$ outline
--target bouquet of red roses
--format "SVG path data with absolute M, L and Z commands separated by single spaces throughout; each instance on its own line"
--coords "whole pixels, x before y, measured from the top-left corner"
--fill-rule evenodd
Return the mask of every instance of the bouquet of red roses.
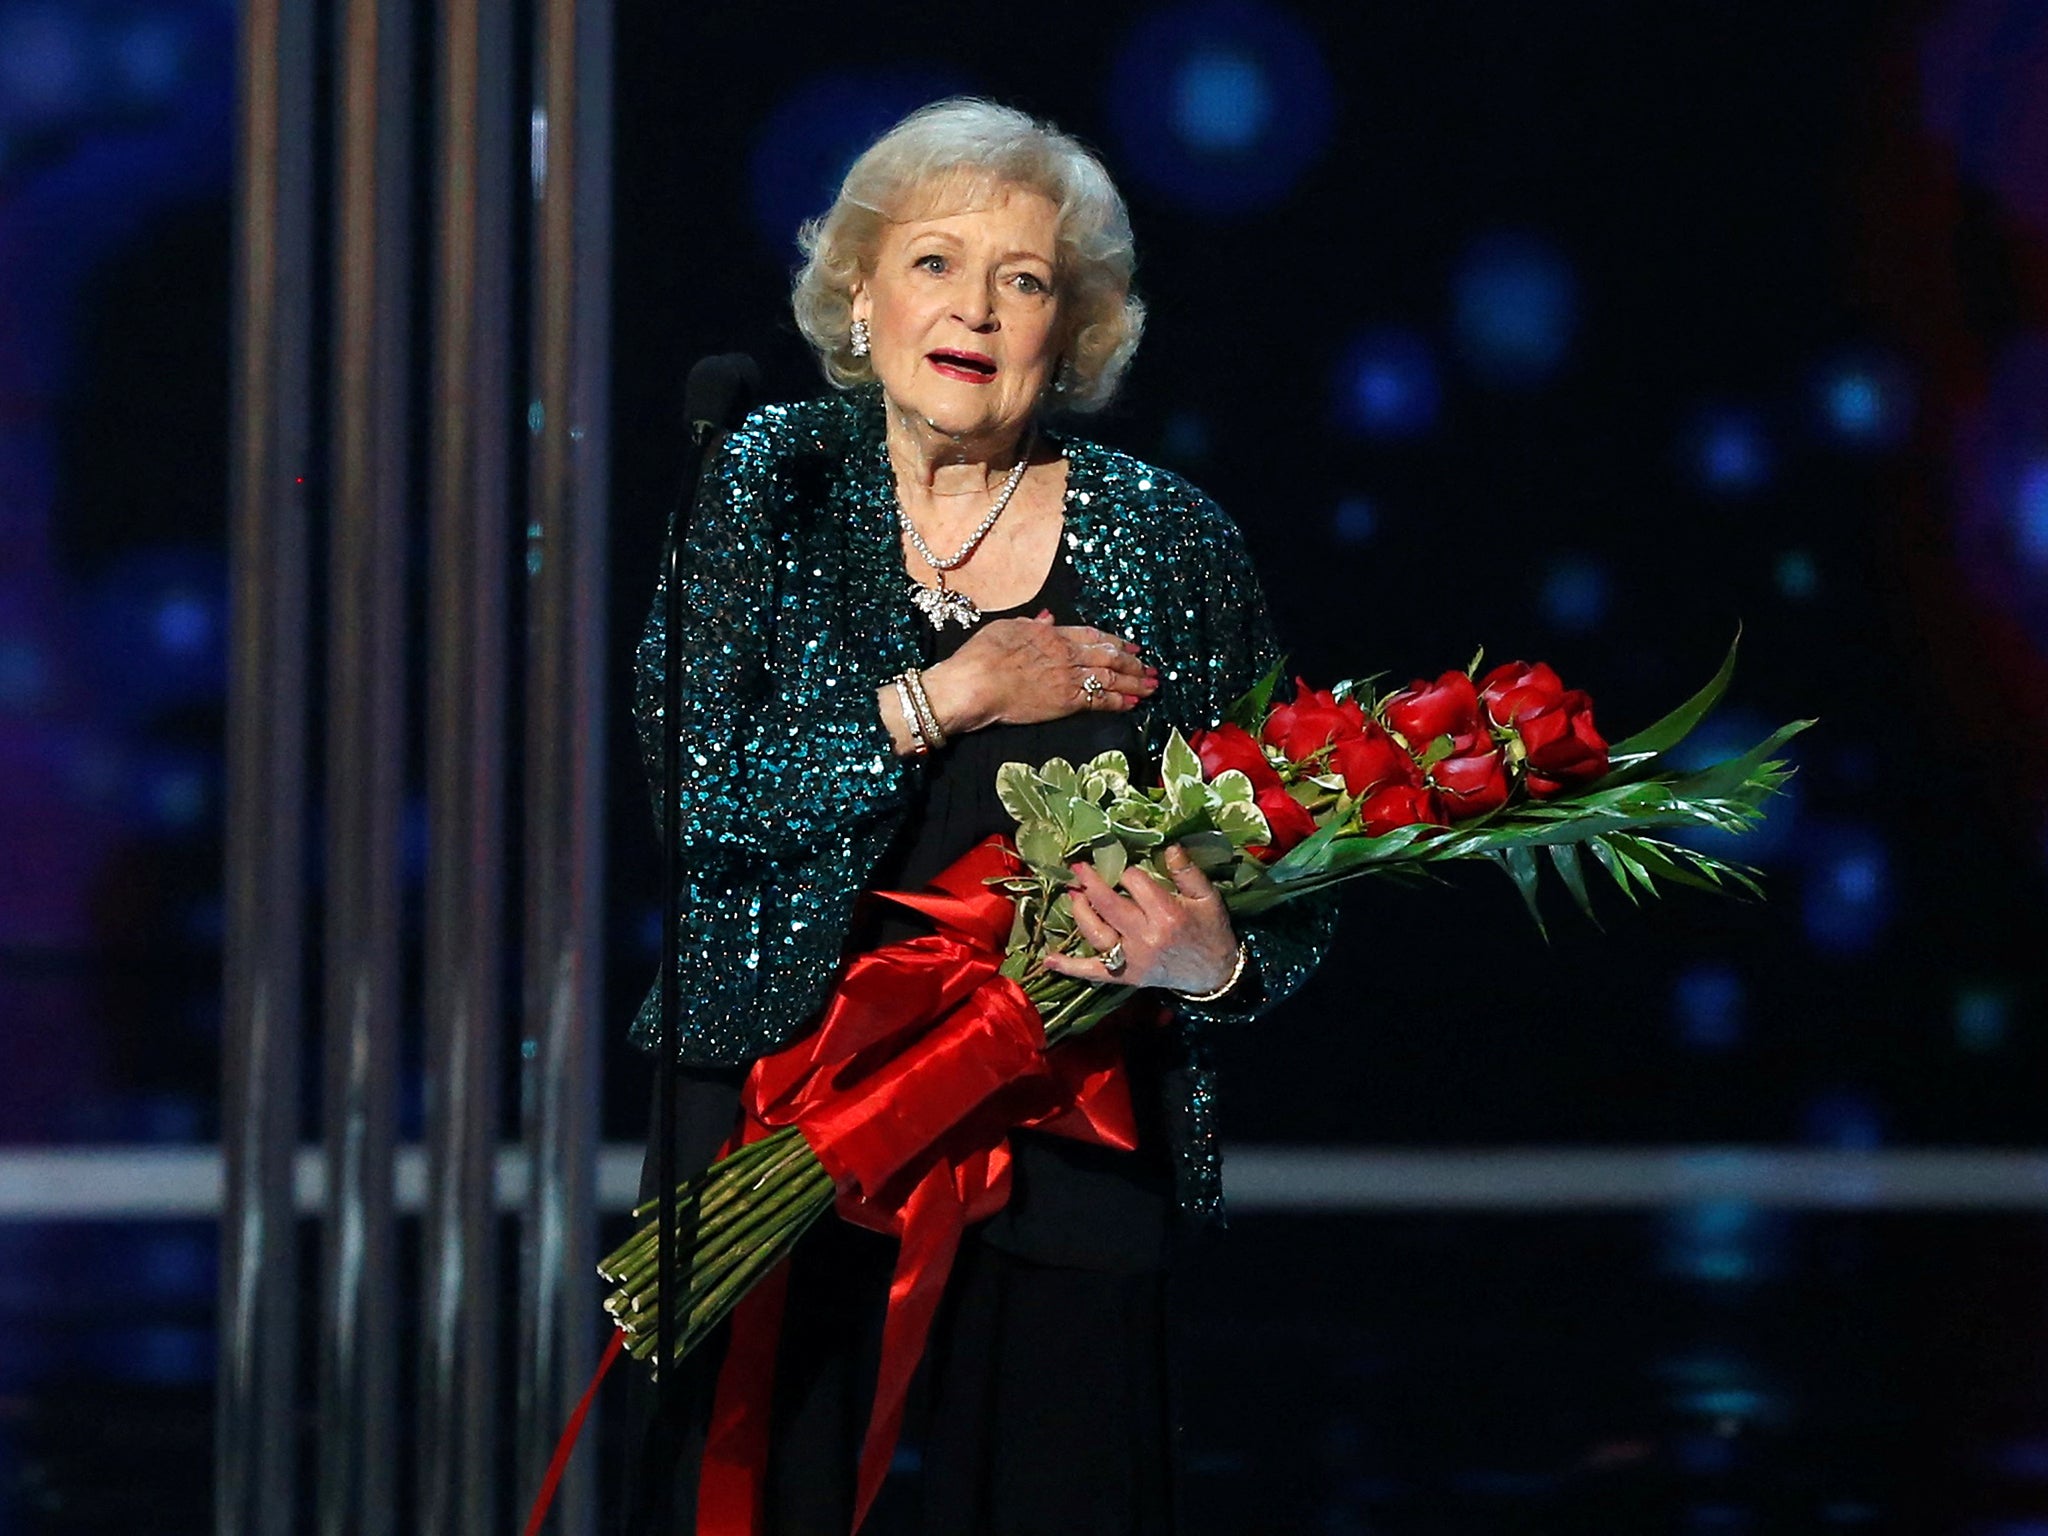
M 1734 649 L 1713 681 L 1664 719 L 1610 748 L 1596 725 L 1591 700 L 1542 663 L 1468 667 L 1379 696 L 1365 683 L 1297 689 L 1276 703 L 1277 668 L 1210 730 L 1170 738 L 1150 783 L 1115 751 L 1083 763 L 1005 764 L 996 787 L 1017 826 L 1012 843 L 985 843 L 918 896 L 892 896 L 931 918 L 935 933 L 851 961 L 816 1033 L 754 1066 L 743 1096 L 744 1123 L 724 1158 L 675 1193 L 688 1248 L 676 1295 L 678 1356 L 697 1347 L 828 1209 L 903 1239 L 876 1408 L 863 1457 L 863 1511 L 885 1468 L 905 1387 L 960 1230 L 1007 1198 L 1007 1132 L 1025 1125 L 1115 1146 L 1135 1144 L 1115 1041 L 1099 1049 L 1087 1033 L 1134 995 L 1047 971 L 1046 953 L 1092 953 L 1076 930 L 1068 898 L 1073 863 L 1084 858 L 1112 885 L 1137 865 L 1168 884 L 1162 850 L 1180 844 L 1240 919 L 1363 875 L 1417 875 L 1449 860 L 1490 859 L 1509 873 L 1537 920 L 1542 862 L 1590 915 L 1589 871 L 1602 871 L 1632 899 L 1666 884 L 1757 889 L 1752 873 L 1671 839 L 1688 829 L 1744 830 L 1791 773 L 1776 754 L 1809 721 L 1791 723 L 1739 757 L 1687 771 L 1670 754 L 1714 705 L 1733 675 Z M 649 1221 L 599 1267 L 614 1288 L 605 1304 L 635 1358 L 652 1353 L 664 1292 L 658 1272 L 655 1201 L 635 1212 Z M 729 1368 L 717 1420 L 739 1437 L 751 1410 Z

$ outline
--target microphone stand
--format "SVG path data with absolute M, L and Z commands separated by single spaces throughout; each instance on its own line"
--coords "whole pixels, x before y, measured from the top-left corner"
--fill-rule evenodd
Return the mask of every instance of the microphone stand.
M 691 450 L 686 456 L 665 563 L 662 805 L 663 950 L 656 1040 L 656 1102 L 659 1311 L 655 1360 L 660 1419 L 673 1424 L 675 1370 L 674 1349 L 680 1297 L 676 1200 L 676 1044 L 680 1038 L 680 815 L 681 748 L 678 731 L 682 709 L 683 623 L 682 554 L 700 480 L 726 432 L 736 425 L 760 390 L 760 373 L 752 358 L 741 353 L 704 357 L 691 370 L 684 390 L 685 418 L 690 427 Z M 671 1503 L 673 1480 L 664 1476 L 661 1504 Z

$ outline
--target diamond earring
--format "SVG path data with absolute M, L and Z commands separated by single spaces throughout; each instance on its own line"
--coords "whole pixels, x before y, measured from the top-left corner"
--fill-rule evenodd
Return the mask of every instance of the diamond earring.
M 858 359 L 869 355 L 871 347 L 869 323 L 864 319 L 855 319 L 852 323 L 849 336 L 851 354 Z

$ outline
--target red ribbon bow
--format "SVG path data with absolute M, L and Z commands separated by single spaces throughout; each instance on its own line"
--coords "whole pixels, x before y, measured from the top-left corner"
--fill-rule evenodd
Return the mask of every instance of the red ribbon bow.
M 937 931 L 854 958 L 829 1001 L 819 1028 L 794 1045 L 756 1062 L 742 1090 L 739 1145 L 791 1124 L 798 1126 L 835 1182 L 840 1217 L 900 1240 L 884 1326 L 881 1365 L 860 1462 L 853 1530 L 857 1532 L 889 1469 L 911 1383 L 965 1226 L 994 1214 L 1008 1201 L 1012 1163 L 1008 1131 L 1027 1127 L 1130 1151 L 1138 1141 L 1116 1032 L 1100 1029 L 1046 1052 L 1042 1020 L 1017 983 L 998 974 L 1015 909 L 1009 895 L 986 883 L 1023 868 L 1007 842 L 992 837 L 951 865 L 922 894 L 883 893 L 925 915 Z M 700 1479 L 697 1528 L 701 1536 L 760 1536 L 776 1351 L 788 1283 L 785 1263 L 735 1308 Z

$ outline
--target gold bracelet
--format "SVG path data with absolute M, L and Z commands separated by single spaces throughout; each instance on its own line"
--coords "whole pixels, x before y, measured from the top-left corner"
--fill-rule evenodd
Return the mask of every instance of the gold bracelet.
M 920 669 L 912 668 L 903 675 L 918 712 L 924 735 L 931 749 L 936 750 L 944 746 L 948 738 L 940 725 L 924 688 Z
M 914 705 L 909 687 L 904 676 L 899 675 L 890 681 L 895 690 L 906 728 L 912 740 L 912 756 L 919 757 L 929 755 L 931 748 L 924 734 L 921 721 Z
M 1244 940 L 1239 940 L 1235 962 L 1228 978 L 1220 987 L 1202 994 L 1178 993 L 1183 1002 L 1200 1005 L 1218 1001 L 1231 991 L 1241 979 L 1248 961 L 1248 950 Z

